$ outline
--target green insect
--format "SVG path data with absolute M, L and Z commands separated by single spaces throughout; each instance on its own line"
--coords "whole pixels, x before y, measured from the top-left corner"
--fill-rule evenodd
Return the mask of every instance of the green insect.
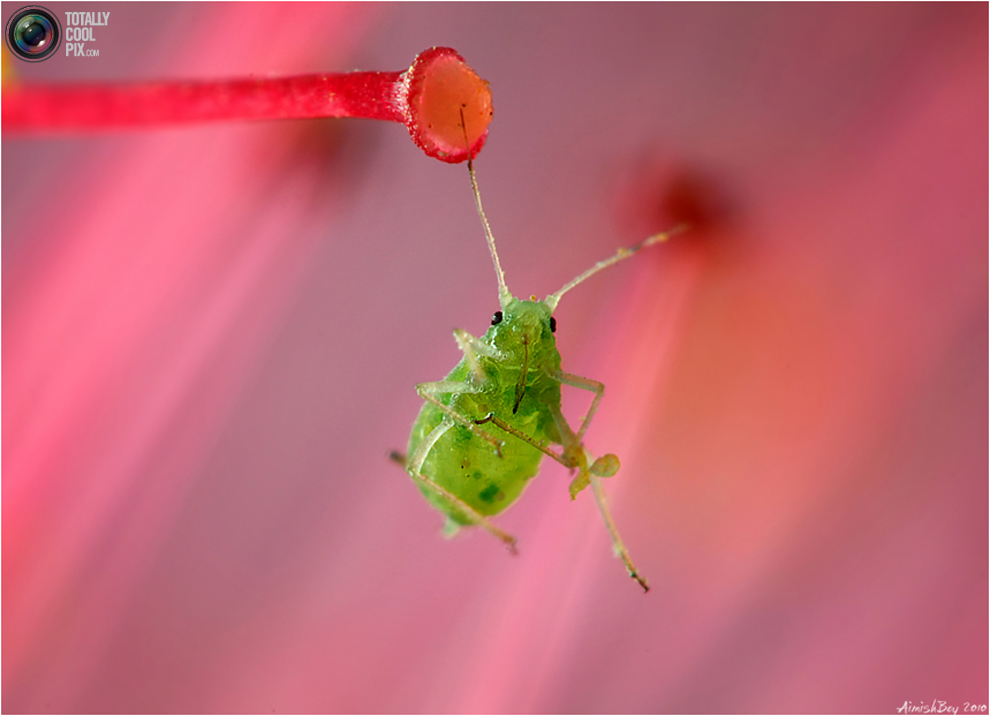
M 655 235 L 600 262 L 543 300 L 519 300 L 508 291 L 490 227 L 484 213 L 471 159 L 467 162 L 473 192 L 497 275 L 500 307 L 483 337 L 478 338 L 458 328 L 453 335 L 464 357 L 443 380 L 418 384 L 415 390 L 425 402 L 412 428 L 406 456 L 393 452 L 391 457 L 405 468 L 427 500 L 447 517 L 445 531 L 451 535 L 463 526 L 479 525 L 499 539 L 515 554 L 516 540 L 489 520 L 516 501 L 547 455 L 575 473 L 569 488 L 572 499 L 590 484 L 617 553 L 631 576 L 648 592 L 648 581 L 640 575 L 621 539 L 607 506 L 599 478 L 614 476 L 619 468 L 619 459 L 611 453 L 592 460 L 582 442 L 604 392 L 604 384 L 562 371 L 555 339 L 556 321 L 552 314 L 564 294 L 594 274 L 648 246 L 662 242 L 681 228 Z M 575 432 L 561 413 L 561 384 L 595 393 L 589 409 Z

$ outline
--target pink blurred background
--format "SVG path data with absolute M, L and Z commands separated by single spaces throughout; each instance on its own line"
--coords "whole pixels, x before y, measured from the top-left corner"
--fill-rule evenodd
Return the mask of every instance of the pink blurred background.
M 413 385 L 442 377 L 458 359 L 452 328 L 482 333 L 497 305 L 496 285 L 464 169 L 425 158 L 399 125 L 359 121 L 244 123 L 76 138 L 2 139 L 3 617 L 2 710 L 9 712 L 892 712 L 906 702 L 988 703 L 988 16 L 987 5 L 291 5 L 94 3 L 77 9 L 112 12 L 96 37 L 101 56 L 12 64 L 21 81 L 216 77 L 362 69 L 400 70 L 429 45 L 452 45 L 493 85 L 496 116 L 476 170 L 511 290 L 545 296 L 597 260 L 658 227 L 672 176 L 704 176 L 697 198 L 716 211 L 697 231 L 601 275 L 567 295 L 557 314 L 564 369 L 604 381 L 608 391 L 586 441 L 592 453 L 617 452 L 624 467 L 606 486 L 623 536 L 654 589 L 645 597 L 614 559 L 590 494 L 569 502 L 566 470 L 550 464 L 500 523 L 521 540 L 517 559 L 482 532 L 443 541 L 438 516 L 385 454 L 404 445 L 419 404 Z M 579 416 L 588 397 L 568 393 L 564 409 Z

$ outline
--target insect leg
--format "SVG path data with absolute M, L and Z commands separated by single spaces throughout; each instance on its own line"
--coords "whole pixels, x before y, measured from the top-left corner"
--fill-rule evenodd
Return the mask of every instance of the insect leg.
M 493 358 L 500 357 L 498 351 L 464 330 L 456 328 L 453 333 L 458 346 L 465 355 L 472 372 L 479 384 L 483 384 L 487 378 L 478 359 L 478 354 Z
M 512 554 L 516 554 L 516 539 L 503 531 L 469 505 L 436 483 L 427 476 L 422 474 L 421 470 L 427 456 L 441 436 L 453 426 L 453 422 L 446 418 L 433 429 L 419 444 L 414 452 L 410 457 L 406 466 L 407 470 L 413 479 L 463 513 L 472 523 L 480 526 L 503 542 Z
M 604 392 L 604 385 L 597 381 L 572 374 L 559 372 L 554 377 L 562 383 L 594 392 L 595 396 L 587 413 L 582 421 L 576 436 L 561 415 L 555 418 L 559 430 L 562 436 L 562 443 L 565 447 L 565 457 L 568 453 L 568 446 L 571 445 L 573 451 L 580 447 L 583 454 L 583 437 L 592 419 L 596 413 Z M 607 454 L 592 463 L 589 468 L 591 473 L 600 477 L 609 477 L 615 474 L 619 468 L 619 461 L 616 455 Z M 584 483 L 580 489 L 588 485 Z
M 552 412 L 564 445 L 564 456 L 573 460 L 579 471 L 578 475 L 572 482 L 569 489 L 573 500 L 579 491 L 590 484 L 597 504 L 613 543 L 613 549 L 623 562 L 629 574 L 645 591 L 649 591 L 648 581 L 639 574 L 623 542 L 607 505 L 605 494 L 600 482 L 600 476 L 611 476 L 618 468 L 618 459 L 613 455 L 607 455 L 588 466 L 588 456 L 581 443 L 570 428 L 562 413 L 557 409 Z M 587 381 L 587 385 L 596 384 L 601 388 L 592 406 L 596 408 L 604 386 L 598 382 L 562 373 L 561 377 L 574 378 L 581 381 Z M 589 410 L 589 415 L 582 421 L 582 429 L 586 428 L 593 410 Z M 569 385 L 577 387 L 587 387 L 567 381 Z M 593 386 L 586 389 L 594 390 Z
M 551 406 L 550 410 L 557 427 L 563 449 L 561 463 L 570 468 L 578 470 L 578 474 L 571 483 L 569 487 L 571 498 L 575 499 L 578 493 L 590 484 L 589 482 L 587 456 L 582 444 L 568 424 L 559 407 Z
M 562 372 L 558 372 L 555 377 L 562 383 L 574 387 L 590 391 L 596 394 L 587 413 L 581 422 L 581 425 L 576 435 L 576 439 L 580 444 L 589 425 L 597 410 L 604 393 L 604 384 L 600 382 L 573 374 Z
M 598 477 L 592 474 L 590 479 L 594 495 L 601 514 L 611 537 L 613 544 L 613 549 L 623 562 L 630 576 L 647 592 L 650 590 L 647 580 L 640 574 L 635 566 L 627 549 L 622 541 L 617 528 L 608 509 L 605 494 Z
M 538 449 L 546 455 L 568 468 L 572 468 L 576 466 L 567 460 L 564 456 L 556 453 L 547 447 L 496 416 L 492 413 L 482 419 L 474 421 L 477 425 L 481 425 L 490 422 L 506 432 Z
M 449 381 L 438 381 L 418 384 L 416 388 L 418 395 L 424 400 L 436 406 L 447 416 L 493 446 L 498 456 L 502 457 L 501 449 L 504 443 L 476 425 L 473 421 L 460 414 L 449 406 L 444 404 L 435 396 L 454 393 L 472 393 L 479 392 L 479 388 L 463 382 Z

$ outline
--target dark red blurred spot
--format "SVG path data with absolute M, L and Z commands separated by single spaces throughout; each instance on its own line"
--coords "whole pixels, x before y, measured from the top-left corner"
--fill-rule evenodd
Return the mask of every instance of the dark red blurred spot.
M 640 162 L 624 171 L 615 184 L 618 188 L 615 204 L 618 222 L 626 240 L 632 242 L 684 223 L 689 227 L 688 231 L 678 235 L 672 243 L 714 247 L 713 243 L 721 243 L 736 216 L 723 185 L 709 171 L 668 160 L 654 159 Z

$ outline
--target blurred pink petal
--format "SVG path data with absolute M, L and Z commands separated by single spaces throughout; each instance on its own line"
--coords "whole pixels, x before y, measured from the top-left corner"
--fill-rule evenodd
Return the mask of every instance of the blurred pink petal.
M 441 540 L 439 519 L 385 454 L 404 444 L 418 405 L 413 385 L 442 377 L 458 358 L 451 328 L 482 332 L 497 304 L 495 282 L 464 170 L 424 159 L 397 126 L 265 122 L 76 140 L 4 142 L 3 705 L 4 711 L 251 712 L 892 712 L 903 704 L 988 702 L 987 8 L 979 5 L 181 5 L 150 8 L 119 4 L 97 63 L 60 58 L 16 69 L 24 79 L 203 77 L 397 67 L 428 45 L 451 45 L 494 86 L 495 121 L 476 170 L 512 291 L 546 295 L 616 247 L 643 238 L 619 230 L 655 220 L 666 168 L 648 169 L 653 156 L 710 177 L 727 200 L 724 218 L 588 281 L 560 303 L 558 339 L 566 370 L 604 381 L 607 394 L 586 440 L 592 453 L 617 452 L 623 469 L 606 483 L 622 534 L 653 588 L 645 597 L 613 558 L 590 494 L 569 502 L 566 471 L 550 464 L 499 523 L 521 539 L 516 560 L 483 533 Z M 638 178 L 649 189 L 614 200 L 615 188 Z M 568 391 L 564 410 L 579 415 L 588 397 Z

